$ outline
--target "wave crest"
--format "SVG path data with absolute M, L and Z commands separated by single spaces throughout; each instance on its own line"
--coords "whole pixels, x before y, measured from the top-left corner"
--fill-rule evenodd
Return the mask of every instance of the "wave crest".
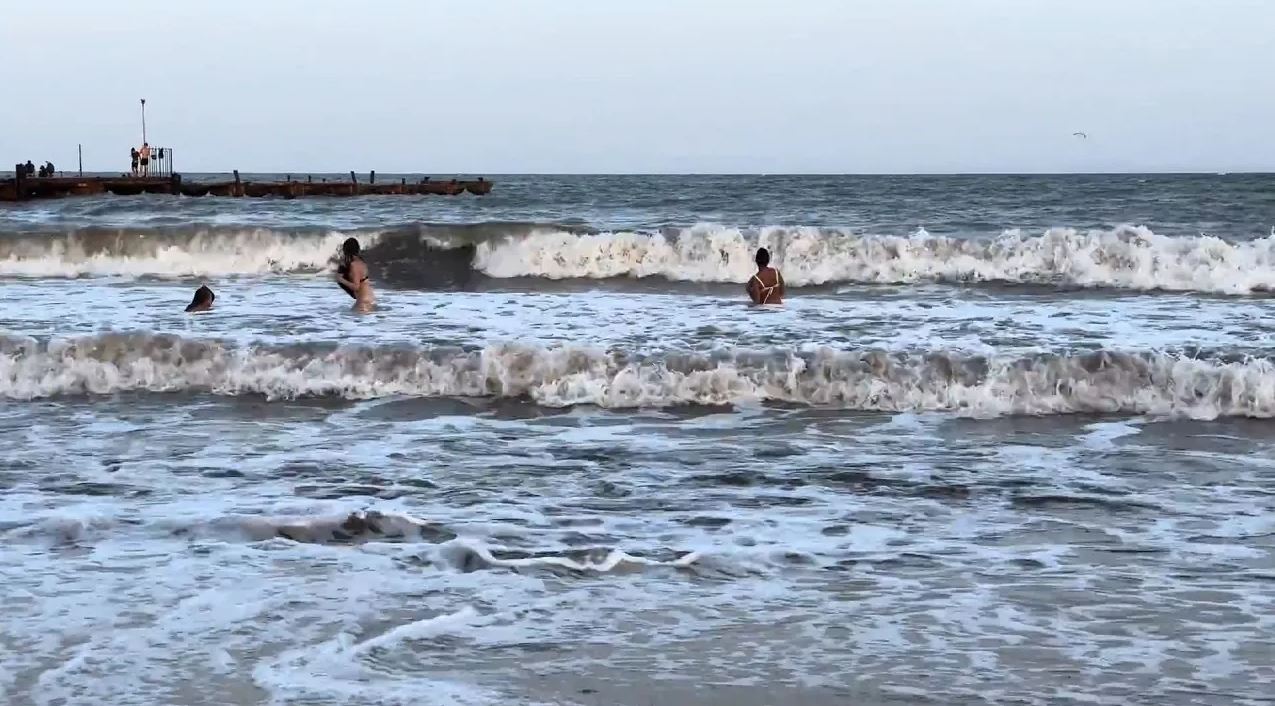
M 348 234 L 338 231 L 282 231 L 265 228 L 209 228 L 139 231 L 105 229 L 87 229 L 58 234 L 25 235 L 0 239 L 0 274 L 30 277 L 129 276 L 156 276 L 167 277 L 256 274 L 318 271 L 326 268 Z M 375 243 L 380 232 L 358 233 L 360 239 Z
M 1083 353 L 985 357 L 938 351 L 921 355 L 822 348 L 811 351 L 723 349 L 710 352 L 670 352 L 642 354 L 572 345 L 550 347 L 510 343 L 473 350 L 439 347 L 359 347 L 318 344 L 237 347 L 223 342 L 144 333 L 114 333 L 71 339 L 0 338 L 0 396 L 15 399 L 137 391 L 264 395 L 270 399 L 327 396 L 361 399 L 396 396 L 423 397 L 518 398 L 549 406 L 594 405 L 613 408 L 748 404 L 768 401 L 873 411 L 947 411 L 974 416 L 1081 413 L 1144 413 L 1209 418 L 1221 416 L 1275 417 L 1275 364 L 1264 357 L 1227 361 L 1153 352 L 1098 351 Z
M 992 240 L 933 236 L 922 229 L 908 236 L 860 235 L 835 229 L 770 227 L 753 231 L 713 226 L 700 226 L 670 233 L 650 234 L 628 232 L 581 234 L 543 231 L 478 245 L 474 267 L 492 277 L 602 278 L 659 276 L 672 280 L 745 283 L 755 270 L 752 258 L 757 247 L 769 247 L 789 284 L 797 286 L 836 283 L 902 284 L 923 281 L 1033 283 L 1146 290 L 1158 289 L 1238 294 L 1275 288 L 1275 237 L 1235 243 L 1208 236 L 1175 238 L 1159 235 L 1144 227 L 1123 226 L 1112 230 L 1050 229 L 1036 237 L 1013 229 Z
M 550 224 L 496 222 L 452 225 L 418 224 L 352 231 L 286 230 L 203 227 L 150 231 L 86 230 L 54 235 L 19 235 L 0 238 L 0 275 L 71 277 L 89 275 L 209 276 L 319 271 L 326 268 L 344 237 L 359 237 L 378 276 L 407 287 L 467 286 L 471 277 L 564 279 L 661 278 L 673 281 L 743 283 L 753 274 L 752 254 L 759 245 L 769 248 L 792 286 L 846 283 L 903 284 L 924 281 L 1018 283 L 1239 294 L 1275 289 L 1275 235 L 1249 241 L 1228 241 L 1211 236 L 1167 237 L 1143 227 L 1123 226 L 1108 230 L 1053 228 L 1034 236 L 1012 229 L 993 239 L 947 237 L 920 230 L 910 235 L 863 235 L 832 228 L 798 227 L 733 228 L 707 224 L 652 232 L 596 232 Z

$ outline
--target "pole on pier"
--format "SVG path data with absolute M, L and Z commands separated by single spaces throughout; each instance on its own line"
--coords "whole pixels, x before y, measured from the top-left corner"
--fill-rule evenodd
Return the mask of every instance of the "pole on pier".
M 356 176 L 354 171 L 350 171 L 350 176 L 352 184 L 353 194 L 358 195 L 358 184 Z
M 374 184 L 375 182 L 376 174 L 375 170 L 371 170 L 373 171 L 370 171 L 370 183 Z
M 77 144 L 77 150 L 79 166 L 79 176 L 83 178 L 82 153 L 82 144 Z
M 145 116 L 145 107 L 146 101 L 143 97 L 141 100 L 140 98 L 141 110 L 141 116 L 142 132 L 143 144 L 147 143 L 146 129 Z

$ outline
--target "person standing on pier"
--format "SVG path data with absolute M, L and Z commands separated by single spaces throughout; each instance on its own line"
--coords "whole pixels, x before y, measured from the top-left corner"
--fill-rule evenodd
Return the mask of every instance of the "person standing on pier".
M 139 160 L 141 171 L 141 175 L 144 177 L 149 175 L 149 165 L 151 150 L 148 143 L 144 142 L 139 153 Z
M 139 170 L 139 159 L 140 157 L 137 148 L 130 148 L 131 158 L 131 173 L 134 177 L 138 176 Z

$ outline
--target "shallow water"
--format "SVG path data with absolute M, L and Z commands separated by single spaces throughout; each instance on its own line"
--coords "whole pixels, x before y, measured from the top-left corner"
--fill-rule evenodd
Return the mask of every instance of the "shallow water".
M 169 199 L 80 200 L 0 208 L 0 497 L 0 694 L 11 704 L 417 704 L 1266 703 L 1275 677 L 1275 432 L 1275 377 L 1263 250 L 1275 220 L 1267 177 L 1017 177 L 881 179 L 786 178 L 784 189 L 749 178 L 575 178 L 498 180 L 492 199 L 278 201 Z M 351 231 L 367 241 L 381 309 L 359 317 L 323 271 L 332 251 Z M 783 308 L 753 310 L 740 302 L 749 253 L 759 238 L 789 245 L 776 254 L 795 287 Z M 190 317 L 180 311 L 201 281 L 219 293 L 215 311 Z

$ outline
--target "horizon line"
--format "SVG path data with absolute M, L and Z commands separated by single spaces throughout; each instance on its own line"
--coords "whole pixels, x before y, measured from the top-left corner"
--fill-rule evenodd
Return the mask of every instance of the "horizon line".
M 756 172 L 734 171 L 556 171 L 455 171 L 441 170 L 432 172 L 416 171 L 373 170 L 353 171 L 357 175 L 368 175 L 373 171 L 385 175 L 431 176 L 435 175 L 458 176 L 462 175 L 485 176 L 633 176 L 660 177 L 684 176 L 779 177 L 857 177 L 1002 176 L 1220 176 L 1237 175 L 1256 176 L 1275 175 L 1275 169 L 1224 169 L 1220 170 L 1162 170 L 1140 171 L 1117 170 L 1101 171 L 916 171 L 912 172 L 874 171 L 857 172 L 813 171 L 804 172 L 794 171 Z M 349 169 L 331 171 L 321 170 L 275 170 L 239 169 L 240 174 L 349 175 Z M 224 170 L 176 170 L 176 174 L 233 174 L 236 169 Z M 104 174 L 127 173 L 127 169 L 85 169 L 84 174 Z M 78 169 L 58 170 L 63 174 L 77 173 Z

